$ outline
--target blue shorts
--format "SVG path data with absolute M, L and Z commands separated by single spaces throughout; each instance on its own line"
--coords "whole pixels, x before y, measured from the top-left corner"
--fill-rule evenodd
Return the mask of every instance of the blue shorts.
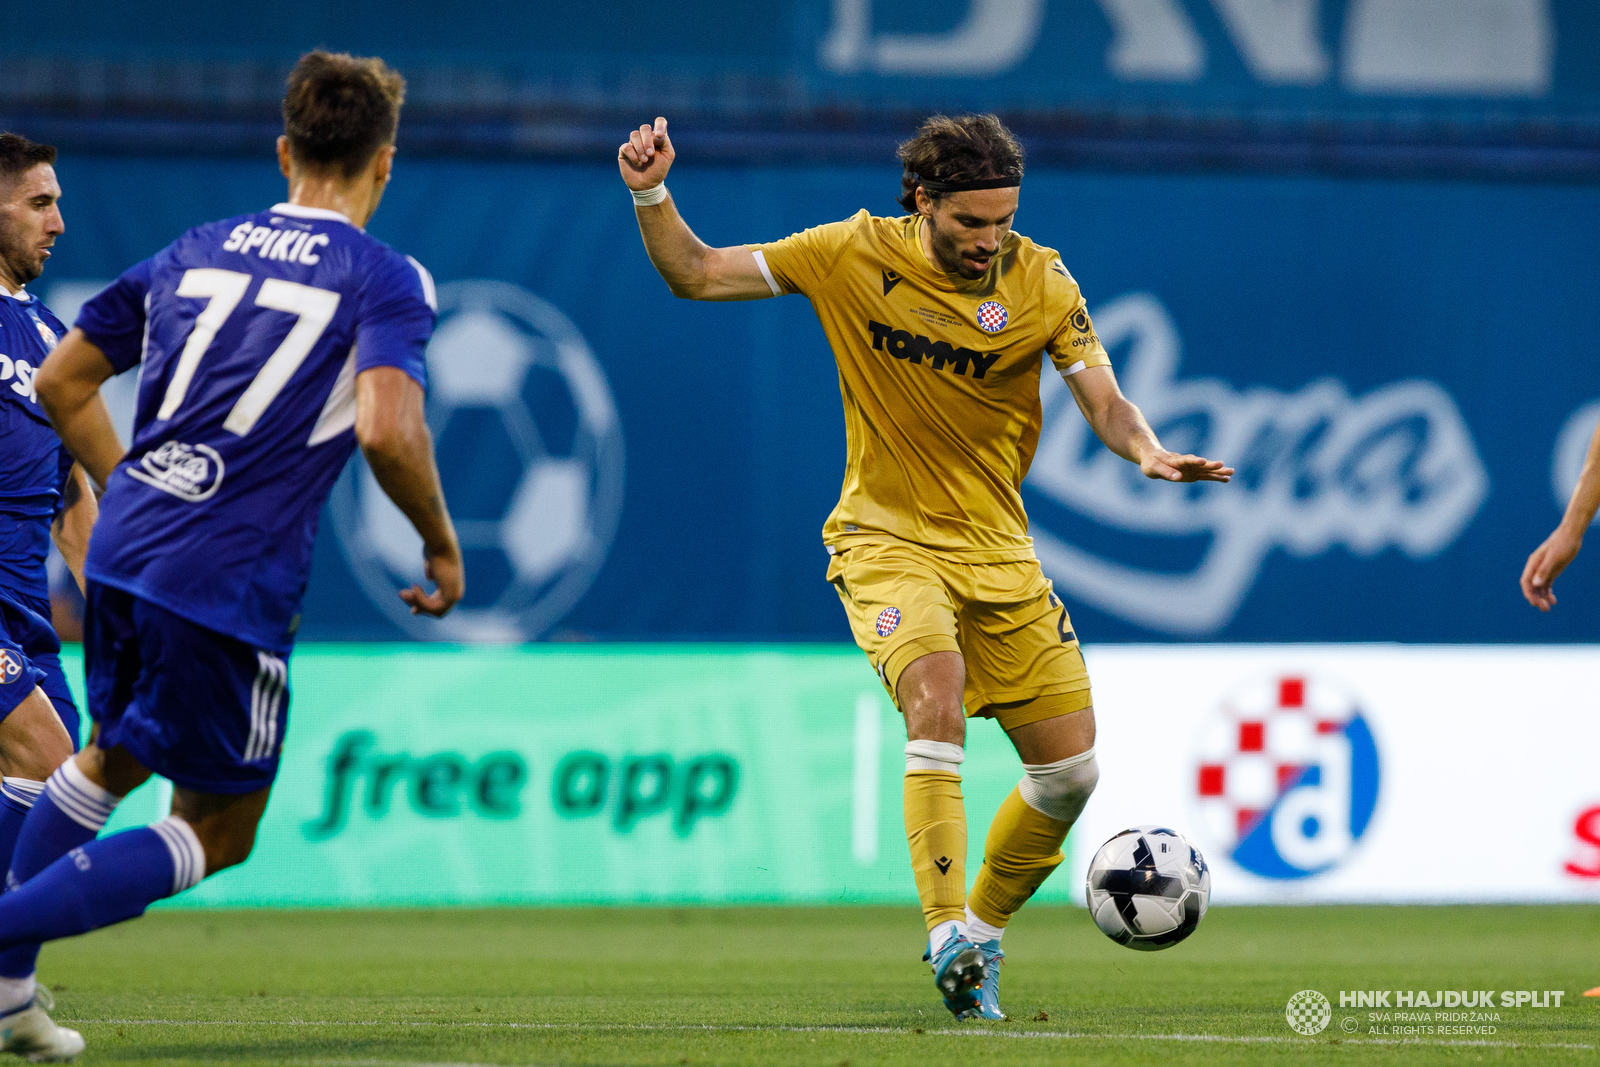
M 207 628 L 120 589 L 90 581 L 87 592 L 84 651 L 90 714 L 99 726 L 98 748 L 122 747 L 151 770 L 184 788 L 211 794 L 244 794 L 268 787 L 276 776 L 290 702 L 285 659 Z
M 0 588 L 0 719 L 6 717 L 37 687 L 42 688 L 54 706 L 76 749 L 79 743 L 80 716 L 60 661 L 60 642 L 51 622 L 49 601 Z

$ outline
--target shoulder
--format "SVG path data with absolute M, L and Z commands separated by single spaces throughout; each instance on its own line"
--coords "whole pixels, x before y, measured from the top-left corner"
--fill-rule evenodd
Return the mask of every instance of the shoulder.
M 883 221 L 874 217 L 864 208 L 847 218 L 810 227 L 803 231 L 799 236 L 816 245 L 841 248 L 847 246 L 865 236 L 870 237 L 874 231 L 874 224 Z
M 170 255 L 179 255 L 192 250 L 214 251 L 218 246 L 231 243 L 236 249 L 254 227 L 263 222 L 264 216 L 257 214 L 237 216 L 201 224 L 191 228 L 171 243 L 163 252 Z
M 1079 295 L 1078 284 L 1065 265 L 1061 256 L 1056 249 L 1039 244 L 1024 235 L 1013 234 L 1016 244 L 1016 264 L 1025 283 L 1042 289 L 1048 299 L 1059 297 L 1075 300 Z
M 386 304 L 397 301 L 424 304 L 431 311 L 437 312 L 437 292 L 433 277 L 424 265 L 414 257 L 402 253 L 383 242 L 363 235 L 367 244 L 362 256 L 362 268 L 364 279 L 361 290 L 367 304 Z
M 60 337 L 65 335 L 67 327 L 64 323 L 40 298 L 35 304 L 36 309 L 46 324 Z
M 872 254 L 885 244 L 894 241 L 903 227 L 902 220 L 874 216 L 865 208 L 844 219 L 819 226 L 807 231 L 820 250 L 828 254 L 831 261 L 836 263 L 850 253 L 861 252 Z

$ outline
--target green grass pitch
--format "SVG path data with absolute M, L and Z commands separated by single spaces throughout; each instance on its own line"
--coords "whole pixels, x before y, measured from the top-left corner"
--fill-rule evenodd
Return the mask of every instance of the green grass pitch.
M 82 1029 L 89 1043 L 84 1064 L 362 1064 L 841 1065 L 1042 1065 L 1600 1063 L 1600 1000 L 1579 995 L 1600 982 L 1600 905 L 1540 907 L 1425 907 L 1217 908 L 1187 943 L 1153 955 L 1118 948 L 1097 932 L 1081 908 L 1035 906 L 1017 917 L 1008 936 L 1001 1000 L 1012 1021 L 957 1024 L 940 1008 L 920 956 L 919 917 L 912 909 L 648 909 L 306 912 L 169 910 L 45 950 L 40 978 L 57 988 L 57 1019 Z M 1564 989 L 1560 1008 L 1501 1008 L 1493 1037 L 1396 1039 L 1369 1035 L 1367 1012 L 1338 1008 L 1338 989 Z M 1306 987 L 1331 995 L 1334 1024 L 1316 1038 L 1299 1037 L 1285 1023 L 1286 1000 Z M 1358 1033 L 1343 1033 L 1346 1017 L 1358 1019 Z

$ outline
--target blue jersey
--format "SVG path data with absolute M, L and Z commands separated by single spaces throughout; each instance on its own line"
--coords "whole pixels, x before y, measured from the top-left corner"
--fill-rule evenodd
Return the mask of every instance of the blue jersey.
M 142 363 L 133 444 L 108 481 L 86 566 L 87 577 L 161 606 L 206 628 L 282 654 L 290 651 L 309 574 L 317 516 L 355 445 L 355 377 L 376 366 L 395 366 L 425 386 L 424 350 L 435 321 L 434 285 L 424 269 L 330 211 L 280 204 L 268 211 L 197 227 L 128 272 L 83 306 L 77 324 L 119 372 Z
M 63 325 L 35 296 L 14 297 L 0 287 L 0 588 L 47 603 L 49 594 L 46 564 L 50 543 L 50 525 L 59 507 L 72 460 L 38 402 L 33 386 L 33 373 L 66 331 Z

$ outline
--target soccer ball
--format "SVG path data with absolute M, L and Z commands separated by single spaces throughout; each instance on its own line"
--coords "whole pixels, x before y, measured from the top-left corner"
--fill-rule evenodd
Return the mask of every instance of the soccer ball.
M 1186 838 L 1170 829 L 1145 825 L 1123 831 L 1102 845 L 1089 866 L 1086 889 L 1087 904 L 1098 928 L 1117 943 L 1136 950 L 1153 951 L 1170 947 L 1192 934 L 1205 914 L 1210 890 L 1210 871 L 1202 855 Z

